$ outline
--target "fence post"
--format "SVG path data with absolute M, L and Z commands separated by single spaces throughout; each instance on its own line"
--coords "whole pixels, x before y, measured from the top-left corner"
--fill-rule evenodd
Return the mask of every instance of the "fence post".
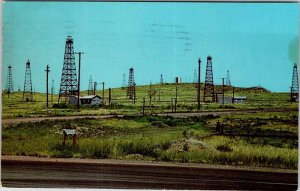
M 143 98 L 143 111 L 142 109 L 143 113 L 143 117 L 145 114 L 145 98 Z

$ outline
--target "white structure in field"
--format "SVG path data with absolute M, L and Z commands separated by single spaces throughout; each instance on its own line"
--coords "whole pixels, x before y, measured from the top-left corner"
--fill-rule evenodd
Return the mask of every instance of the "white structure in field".
M 236 96 L 233 98 L 229 96 L 224 96 L 224 103 L 227 104 L 234 102 L 235 103 L 242 103 L 246 101 L 247 99 L 247 97 L 245 96 Z M 217 98 L 217 103 L 221 103 L 219 104 L 223 103 L 223 97 L 222 95 L 218 95 Z
M 80 99 L 79 104 L 82 105 L 88 105 L 92 106 L 94 105 L 98 105 L 102 103 L 102 98 L 100 96 L 94 95 L 90 95 L 88 96 L 81 96 Z M 69 104 L 73 105 L 77 105 L 78 97 L 79 96 L 70 96 L 69 99 Z

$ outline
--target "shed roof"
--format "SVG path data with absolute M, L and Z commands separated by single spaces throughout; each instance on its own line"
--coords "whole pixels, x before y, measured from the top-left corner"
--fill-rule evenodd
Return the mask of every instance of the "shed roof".
M 87 96 L 80 96 L 80 99 L 92 99 L 96 97 L 100 98 L 101 100 L 101 97 L 97 95 L 89 95 Z M 78 98 L 78 96 L 77 95 L 74 95 L 70 97 L 74 97 Z

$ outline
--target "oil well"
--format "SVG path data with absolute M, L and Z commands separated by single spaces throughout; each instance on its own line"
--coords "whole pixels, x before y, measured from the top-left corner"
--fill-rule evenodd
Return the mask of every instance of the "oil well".
M 297 64 L 295 63 L 293 67 L 293 71 L 292 82 L 290 93 L 290 101 L 293 102 L 298 102 L 299 100 L 299 86 L 298 75 Z
M 60 88 L 58 101 L 58 103 L 63 96 L 67 102 L 68 97 L 72 95 L 78 95 L 78 86 L 75 61 L 75 56 L 73 42 L 73 38 L 69 35 L 66 40 L 65 51 L 64 56 L 64 60 L 61 78 Z
M 129 71 L 128 85 L 127 90 L 127 98 L 130 99 L 134 100 L 135 102 L 136 98 L 136 84 L 134 78 L 134 68 L 130 68 Z
M 207 58 L 206 72 L 204 88 L 204 94 L 203 98 L 204 102 L 209 100 L 206 99 L 209 98 L 210 98 L 213 103 L 215 101 L 214 97 L 214 86 L 213 75 L 212 62 L 212 58 L 213 57 L 209 56 Z
M 12 92 L 14 91 L 13 81 L 12 72 L 12 68 L 10 64 L 8 67 L 8 72 L 6 84 L 6 88 L 5 89 L 8 95 Z
M 24 86 L 23 93 L 23 100 L 28 101 L 26 102 L 31 101 L 33 100 L 32 84 L 31 71 L 30 65 L 30 62 L 29 59 L 26 63 L 25 76 Z

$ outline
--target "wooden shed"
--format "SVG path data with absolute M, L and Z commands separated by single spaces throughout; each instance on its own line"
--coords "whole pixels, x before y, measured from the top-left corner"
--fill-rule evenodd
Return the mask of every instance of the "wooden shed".
M 94 105 L 98 105 L 102 103 L 102 98 L 100 96 L 96 95 L 91 95 L 87 96 L 81 96 L 79 99 L 81 100 L 79 101 L 80 105 L 88 105 L 92 106 Z M 69 104 L 73 105 L 77 105 L 78 97 L 79 96 L 72 96 L 70 97 L 69 98 Z

